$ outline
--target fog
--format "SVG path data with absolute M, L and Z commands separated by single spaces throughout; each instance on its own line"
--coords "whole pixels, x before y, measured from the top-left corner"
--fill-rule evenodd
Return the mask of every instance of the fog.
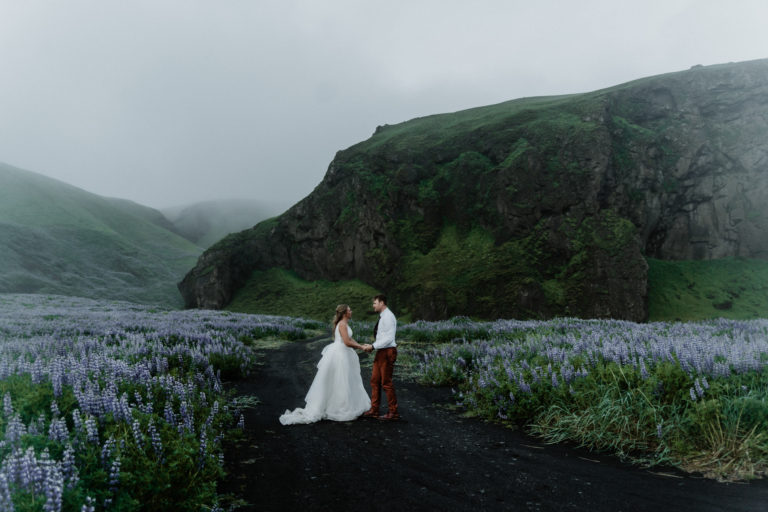
M 47 175 L 101 195 L 126 198 L 157 209 L 223 198 L 245 198 L 282 210 L 308 194 L 321 180 L 335 152 L 370 137 L 377 125 L 396 123 L 420 116 L 490 104 L 520 97 L 584 92 L 651 75 L 706 65 L 768 57 L 768 4 L 758 1 L 520 1 L 457 1 L 441 0 L 373 2 L 355 0 L 299 1 L 105 0 L 31 1 L 0 0 L 0 161 Z

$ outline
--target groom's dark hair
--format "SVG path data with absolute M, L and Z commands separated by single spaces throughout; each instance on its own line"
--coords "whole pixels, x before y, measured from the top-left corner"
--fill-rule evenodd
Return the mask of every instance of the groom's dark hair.
M 387 300 L 386 295 L 382 294 L 380 294 L 373 297 L 373 300 L 377 300 L 382 303 L 386 305 L 387 305 Z

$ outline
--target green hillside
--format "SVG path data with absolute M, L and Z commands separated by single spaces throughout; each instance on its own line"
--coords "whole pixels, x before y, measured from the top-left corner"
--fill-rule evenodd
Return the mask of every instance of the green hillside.
M 203 250 L 168 229 L 172 226 L 158 211 L 124 200 L 105 198 L 38 174 L 0 163 L 0 293 L 52 293 L 97 298 L 121 299 L 139 302 L 179 306 L 182 301 L 175 284 L 194 263 Z

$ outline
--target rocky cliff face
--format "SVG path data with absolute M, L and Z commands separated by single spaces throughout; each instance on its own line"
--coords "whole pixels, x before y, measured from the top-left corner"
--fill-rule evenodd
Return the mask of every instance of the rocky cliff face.
M 641 80 L 589 94 L 520 100 L 378 128 L 370 139 L 336 154 L 324 179 L 311 194 L 280 217 L 229 237 L 208 250 L 179 286 L 188 307 L 222 308 L 256 268 L 287 267 L 306 279 L 359 279 L 386 291 L 415 317 L 431 319 L 463 314 L 485 317 L 547 317 L 555 315 L 622 318 L 639 321 L 647 318 L 645 255 L 661 259 L 766 258 L 768 247 L 768 60 L 706 67 Z

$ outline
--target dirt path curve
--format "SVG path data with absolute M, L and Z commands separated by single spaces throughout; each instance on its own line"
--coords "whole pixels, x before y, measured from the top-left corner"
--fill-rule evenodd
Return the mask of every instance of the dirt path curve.
M 345 422 L 325 421 L 310 425 L 281 426 L 277 417 L 287 409 L 305 405 L 302 400 L 313 378 L 320 351 L 330 338 L 284 344 L 281 348 L 265 351 L 264 365 L 248 379 L 234 384 L 240 393 L 258 396 L 262 404 L 246 411 L 245 440 L 225 449 L 229 477 L 220 491 L 234 494 L 250 504 L 237 510 L 280 511 L 349 510 L 394 512 L 403 510 L 450 511 L 518 510 L 547 511 L 573 510 L 604 511 L 768 511 L 768 481 L 759 481 L 746 484 L 721 484 L 669 470 L 647 470 L 620 463 L 617 459 L 566 446 L 547 446 L 516 431 L 478 420 L 464 418 L 444 407 L 453 403 L 450 390 L 429 388 L 399 378 L 395 370 L 395 381 L 403 421 L 387 423 L 368 419 Z M 371 370 L 363 368 L 363 380 L 367 389 Z

